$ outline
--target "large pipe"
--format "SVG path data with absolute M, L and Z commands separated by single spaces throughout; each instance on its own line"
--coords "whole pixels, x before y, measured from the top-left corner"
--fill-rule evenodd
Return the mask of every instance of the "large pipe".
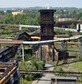
M 36 44 L 44 44 L 56 42 L 61 42 L 65 41 L 76 40 L 80 38 L 82 38 L 82 35 L 78 35 L 80 36 L 69 37 L 71 38 L 65 38 L 61 40 L 52 40 L 40 41 L 32 41 L 34 42 L 30 41 L 23 41 L 23 44 L 33 44 L 31 45 Z
M 33 44 L 31 45 L 38 44 L 44 44 L 56 42 L 61 42 L 65 41 L 76 40 L 82 38 L 82 35 L 76 35 L 78 36 L 69 37 L 71 38 L 66 38 L 59 40 L 51 40 L 39 41 L 28 41 L 16 40 L 0 40 L 0 44 Z

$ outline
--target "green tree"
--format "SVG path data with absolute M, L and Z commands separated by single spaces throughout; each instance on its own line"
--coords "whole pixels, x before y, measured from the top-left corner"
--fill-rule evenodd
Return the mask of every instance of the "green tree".
M 68 27 L 71 28 L 75 29 L 76 27 L 73 23 Z

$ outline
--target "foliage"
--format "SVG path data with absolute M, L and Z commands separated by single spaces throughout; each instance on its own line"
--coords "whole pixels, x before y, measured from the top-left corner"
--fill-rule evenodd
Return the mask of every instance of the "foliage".
M 80 55 L 79 60 L 82 61 L 82 56 L 81 57 Z
M 73 33 L 70 31 L 66 31 L 66 33 L 70 36 L 72 36 Z
M 78 35 L 82 35 L 82 32 L 78 32 Z
M 68 27 L 73 29 L 77 28 L 76 27 L 73 23 Z
M 40 20 L 40 16 L 38 11 L 37 10 L 33 10 L 31 11 L 25 10 L 23 14 L 19 14 L 14 16 L 12 15 L 12 11 L 8 10 L 8 11 L 4 13 L 3 11 L 0 11 L 0 23 L 13 24 L 27 24 L 31 25 L 35 24 L 38 25 Z M 65 17 L 66 18 L 78 19 L 77 20 L 79 19 L 82 20 L 82 9 L 78 9 L 66 8 L 60 8 L 58 9 L 57 9 L 55 13 L 56 15 L 54 17 L 55 21 L 56 20 L 61 16 Z
M 39 21 L 39 14 L 36 10 L 35 12 L 30 11 L 28 12 L 23 14 L 19 14 L 14 16 L 10 13 L 8 13 L 2 16 L 2 20 L 1 18 L 0 23 L 11 24 L 26 24 L 33 25 L 37 25 Z
M 32 84 L 32 81 L 29 81 L 25 79 L 21 76 L 20 79 L 20 84 Z
M 60 34 L 72 36 L 74 34 L 70 31 L 61 30 L 59 31 L 60 30 L 55 30 L 56 34 L 57 35 L 62 35 Z
M 37 60 L 32 56 L 28 55 L 27 59 L 26 57 L 27 61 L 21 63 L 19 66 L 21 69 L 32 70 L 40 70 L 44 69 L 45 63 L 44 59 L 43 61 Z M 27 80 L 32 80 L 41 76 L 43 74 L 26 74 L 21 76 L 23 77 L 23 78 Z M 29 56 L 30 56 L 30 57 L 29 58 Z
M 55 71 L 64 72 L 63 68 L 59 66 L 60 67 L 56 66 L 54 68 Z M 64 73 L 59 73 L 61 74 L 57 74 L 57 76 L 66 76 L 66 74 Z
M 64 17 L 69 18 L 79 19 L 82 20 L 82 9 L 72 8 L 60 8 L 56 10 L 56 14 L 59 16 L 63 15 Z
M 82 73 L 80 76 L 80 81 L 82 81 Z
M 30 54 L 25 54 L 24 58 L 25 56 L 25 61 L 26 61 L 34 59 L 34 58 L 35 57 Z

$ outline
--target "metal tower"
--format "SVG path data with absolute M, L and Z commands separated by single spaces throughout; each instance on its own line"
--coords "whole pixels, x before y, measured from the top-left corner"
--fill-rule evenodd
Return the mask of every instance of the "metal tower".
M 40 37 L 41 37 L 41 40 L 53 40 L 54 39 L 54 12 L 56 11 L 51 9 L 44 9 L 39 11 L 40 12 L 40 26 L 41 26 L 41 30 L 40 30 Z M 46 44 L 48 46 L 48 50 L 49 52 L 47 52 L 47 59 L 51 59 L 52 58 L 53 61 L 54 61 L 54 50 L 53 51 L 54 43 L 48 43 L 48 44 Z M 43 49 L 41 49 L 45 47 L 45 45 L 42 45 L 40 47 L 41 52 L 40 52 L 41 61 L 44 56 L 43 54 Z M 52 53 L 50 54 L 50 49 L 52 49 Z M 51 55 L 49 56 L 49 55 Z M 49 58 L 50 57 L 50 58 Z
M 47 9 L 43 10 L 40 10 L 40 15 L 41 19 L 40 19 L 41 33 L 41 40 L 52 40 L 54 36 L 54 14 L 55 10 Z

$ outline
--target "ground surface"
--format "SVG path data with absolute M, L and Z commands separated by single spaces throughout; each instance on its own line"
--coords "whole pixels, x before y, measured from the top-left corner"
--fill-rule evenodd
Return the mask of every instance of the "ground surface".
M 47 74 L 43 74 L 43 76 L 38 80 L 33 81 L 32 84 L 51 84 L 51 78 L 55 76 L 54 74 L 48 73 Z M 46 64 L 46 66 L 45 64 L 46 70 L 53 71 L 54 68 L 55 67 L 50 64 Z

